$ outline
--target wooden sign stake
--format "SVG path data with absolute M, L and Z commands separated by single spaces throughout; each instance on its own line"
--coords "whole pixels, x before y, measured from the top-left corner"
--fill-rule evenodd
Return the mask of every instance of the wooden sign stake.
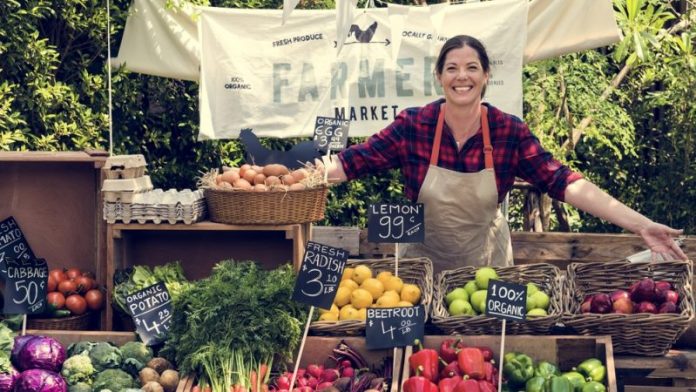
M 314 306 L 311 306 L 309 312 L 299 350 L 298 355 L 296 360 L 290 383 L 289 391 L 293 390 L 297 375 L 297 371 L 298 371 L 305 343 L 307 338 L 308 332 L 313 315 L 314 310 Z
M 26 335 L 27 316 L 27 314 L 23 314 L 22 327 L 22 331 L 21 335 L 23 336 Z
M 506 325 L 506 319 L 502 319 L 502 330 L 501 341 L 500 352 L 499 363 L 498 386 L 498 392 L 502 392 L 502 381 L 503 369 L 504 347 L 505 343 Z
M 399 270 L 398 266 L 399 258 L 399 242 L 395 243 L 395 276 L 398 277 L 398 270 Z

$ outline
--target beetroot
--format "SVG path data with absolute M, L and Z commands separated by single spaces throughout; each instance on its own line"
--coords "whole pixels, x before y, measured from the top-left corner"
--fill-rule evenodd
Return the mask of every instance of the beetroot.
M 593 313 L 609 313 L 612 308 L 611 300 L 608 294 L 600 293 L 593 296 L 590 306 L 590 311 Z

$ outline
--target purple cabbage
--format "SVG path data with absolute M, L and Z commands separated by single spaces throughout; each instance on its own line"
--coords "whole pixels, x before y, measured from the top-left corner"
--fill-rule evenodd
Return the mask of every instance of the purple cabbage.
M 0 374 L 0 392 L 12 392 L 21 374 L 13 367 L 15 366 L 10 366 L 10 372 Z
M 27 342 L 32 339 L 38 336 L 34 335 L 18 335 L 14 337 L 14 342 L 13 347 L 11 351 L 11 359 L 14 364 L 19 363 L 19 354 L 22 349 Z
M 19 359 L 17 364 L 20 370 L 38 369 L 49 370 L 55 372 L 60 371 L 62 365 L 66 358 L 66 354 L 65 350 L 61 344 L 53 338 L 37 336 L 25 343 L 19 354 Z
M 40 369 L 31 369 L 21 373 L 19 381 L 16 385 L 15 392 L 67 392 L 67 385 L 60 375 L 51 371 Z

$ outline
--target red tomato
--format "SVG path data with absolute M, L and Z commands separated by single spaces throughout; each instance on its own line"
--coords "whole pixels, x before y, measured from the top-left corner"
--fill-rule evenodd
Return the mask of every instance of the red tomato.
M 75 282 L 70 280 L 64 280 L 58 284 L 58 290 L 66 296 L 73 294 L 77 292 L 77 286 Z
M 86 301 L 87 307 L 91 310 L 99 310 L 103 308 L 104 304 L 104 294 L 100 290 L 96 289 L 91 290 L 87 291 L 84 297 Z
M 56 309 L 61 309 L 64 307 L 66 299 L 65 298 L 63 294 L 59 292 L 51 292 L 47 294 L 47 300 L 48 304 Z
M 49 272 L 49 276 L 53 276 L 54 280 L 59 284 L 63 281 L 68 279 L 67 276 L 63 270 L 64 269 L 60 269 L 56 268 L 57 269 L 53 269 Z
M 87 309 L 87 303 L 83 297 L 77 294 L 69 295 L 65 301 L 65 305 L 67 309 L 71 311 L 73 314 L 78 315 L 85 313 Z
M 82 275 L 82 271 L 78 268 L 70 268 L 65 272 L 68 279 L 74 279 Z
M 73 281 L 76 283 L 77 289 L 80 294 L 83 294 L 88 291 L 94 288 L 95 284 L 93 279 L 89 277 L 85 276 L 79 276 Z
M 52 292 L 56 290 L 58 282 L 57 282 L 53 276 L 49 274 L 47 284 L 47 290 L 48 292 Z

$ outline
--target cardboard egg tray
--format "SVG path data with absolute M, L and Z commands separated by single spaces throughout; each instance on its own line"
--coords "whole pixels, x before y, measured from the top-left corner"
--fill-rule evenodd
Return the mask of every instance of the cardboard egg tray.
M 190 224 L 204 219 L 207 211 L 205 200 L 202 190 L 185 190 L 179 191 L 172 189 L 165 192 L 161 189 L 155 189 L 151 191 L 134 194 L 132 203 L 118 201 L 114 202 L 104 201 L 104 219 L 109 223 L 123 222 L 127 224 L 133 222 L 143 224 L 149 222 L 157 224 L 164 223 L 174 224 L 182 222 L 186 224 Z

